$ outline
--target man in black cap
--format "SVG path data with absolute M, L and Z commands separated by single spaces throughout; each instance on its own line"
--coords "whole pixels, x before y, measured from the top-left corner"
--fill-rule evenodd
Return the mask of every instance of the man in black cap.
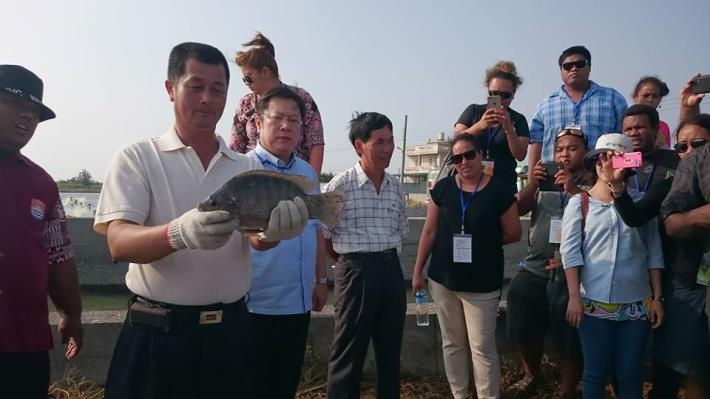
M 49 351 L 53 345 L 48 323 L 48 294 L 60 315 L 58 329 L 63 344 L 67 344 L 66 357 L 72 360 L 82 348 L 81 303 L 74 254 L 58 189 L 52 178 L 40 167 L 19 152 L 32 138 L 38 123 L 55 117 L 55 113 L 42 103 L 43 83 L 36 75 L 21 66 L 0 64 L 0 222 L 0 320 L 0 398 L 46 398 L 49 384 Z

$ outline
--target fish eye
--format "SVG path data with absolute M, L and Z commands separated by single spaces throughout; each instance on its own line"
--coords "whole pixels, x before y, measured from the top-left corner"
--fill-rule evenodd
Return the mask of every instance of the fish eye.
M 216 199 L 212 199 L 210 202 L 210 204 L 212 207 L 216 207 L 217 205 L 217 201 Z

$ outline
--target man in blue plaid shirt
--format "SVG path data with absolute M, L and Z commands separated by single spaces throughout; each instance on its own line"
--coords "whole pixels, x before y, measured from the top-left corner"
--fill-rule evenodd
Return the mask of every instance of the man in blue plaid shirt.
M 554 143 L 557 132 L 566 127 L 581 128 L 588 140 L 588 148 L 594 148 L 597 138 L 605 133 L 614 132 L 621 133 L 621 117 L 627 105 L 623 96 L 614 89 L 601 86 L 589 79 L 591 68 L 591 53 L 583 46 L 574 46 L 565 50 L 558 59 L 563 85 L 538 105 L 530 126 L 530 144 L 528 158 L 529 171 L 541 158 L 545 162 L 554 162 Z

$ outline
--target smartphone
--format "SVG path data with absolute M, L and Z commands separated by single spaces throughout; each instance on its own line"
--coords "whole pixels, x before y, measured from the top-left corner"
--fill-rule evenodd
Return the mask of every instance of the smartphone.
M 692 81 L 693 88 L 693 93 L 697 94 L 704 93 L 710 93 L 710 75 L 701 75 L 703 76 L 695 77 Z
M 498 95 L 493 95 L 495 96 L 490 96 L 488 97 L 487 108 L 500 109 L 502 108 L 502 100 L 500 96 Z
M 545 168 L 547 176 L 546 179 L 540 182 L 539 189 L 542 191 L 556 191 L 560 192 L 563 191 L 563 188 L 555 184 L 555 175 L 559 170 L 559 165 L 553 162 L 547 162 L 542 164 Z
M 619 155 L 614 155 L 612 158 L 612 164 L 613 168 L 617 169 L 632 168 L 640 167 L 642 164 L 642 156 L 641 152 L 632 152 L 630 153 L 626 153 Z

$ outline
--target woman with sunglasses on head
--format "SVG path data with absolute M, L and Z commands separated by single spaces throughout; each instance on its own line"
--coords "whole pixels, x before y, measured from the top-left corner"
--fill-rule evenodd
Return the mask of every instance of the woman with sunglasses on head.
M 515 198 L 506 184 L 483 173 L 482 152 L 478 141 L 472 134 L 462 133 L 453 138 L 450 161 L 457 173 L 440 180 L 431 191 L 425 222 L 420 239 L 412 282 L 412 287 L 415 292 L 424 287 L 426 283 L 423 274 L 424 265 L 431 254 L 428 273 L 430 294 L 437 306 L 437 314 L 442 336 L 445 369 L 453 396 L 457 399 L 468 398 L 469 390 L 470 367 L 466 348 L 470 345 L 478 399 L 500 398 L 500 366 L 495 340 L 496 317 L 503 278 L 504 259 L 502 246 L 520 240 L 521 230 Z
M 632 94 L 634 104 L 645 104 L 655 108 L 659 108 L 663 97 L 669 93 L 669 89 L 665 82 L 661 81 L 658 77 L 652 76 L 643 76 L 637 83 Z M 671 149 L 671 134 L 668 125 L 663 121 L 659 121 L 659 130 L 656 142 L 657 148 L 664 149 Z
M 710 397 L 710 337 L 707 326 L 707 317 L 704 312 L 706 295 L 706 287 L 702 281 L 705 277 L 696 264 L 691 267 L 682 258 L 702 247 L 693 240 L 675 240 L 668 238 L 663 227 L 660 231 L 663 241 L 668 243 L 664 248 L 665 262 L 668 267 L 663 274 L 663 295 L 667 318 L 663 326 L 654 332 L 653 349 L 653 365 L 651 399 L 659 399 L 675 397 L 684 378 L 686 387 L 686 398 L 691 399 Z M 672 176 L 651 186 L 642 199 L 635 203 L 625 190 L 622 170 L 613 169 L 609 161 L 605 166 L 607 176 L 611 176 L 609 186 L 616 208 L 626 224 L 632 227 L 640 226 L 658 216 L 663 201 L 670 190 L 673 180 Z M 699 114 L 682 121 L 677 130 L 675 149 L 681 160 L 710 141 L 710 114 Z
M 501 61 L 486 71 L 485 82 L 489 97 L 499 96 L 501 108 L 492 108 L 487 105 L 471 104 L 463 112 L 454 126 L 454 133 L 468 133 L 476 137 L 481 141 L 485 165 L 491 165 L 494 177 L 501 180 L 516 192 L 517 190 L 516 182 L 517 176 L 516 171 L 517 161 L 521 161 L 525 158 L 529 141 L 529 129 L 526 117 L 510 108 L 516 92 L 523 80 L 517 73 L 514 63 L 509 61 Z
M 242 80 L 252 92 L 241 98 L 235 115 L 231 132 L 230 148 L 241 153 L 246 153 L 255 147 L 259 136 L 256 124 L 256 105 L 260 97 L 271 89 L 281 86 L 287 87 L 299 95 L 306 105 L 306 111 L 301 126 L 301 139 L 296 149 L 296 155 L 310 164 L 317 174 L 321 174 L 324 152 L 324 142 L 322 122 L 318 107 L 309 93 L 305 90 L 298 87 L 287 85 L 280 80 L 278 68 L 275 58 L 275 50 L 273 44 L 258 31 L 253 39 L 243 45 L 249 50 L 237 52 L 235 60 L 242 73 Z
M 642 364 L 650 329 L 659 327 L 664 319 L 661 289 L 661 271 L 664 266 L 657 223 L 653 220 L 638 228 L 631 228 L 624 223 L 613 206 L 613 198 L 608 186 L 609 181 L 603 165 L 610 151 L 631 152 L 633 148 L 630 138 L 620 134 L 605 134 L 598 139 L 595 150 L 588 153 L 584 159 L 585 168 L 592 173 L 594 183 L 589 191 L 573 196 L 564 210 L 560 250 L 569 292 L 567 322 L 578 328 L 584 359 L 583 382 L 583 395 L 585 399 L 602 399 L 610 374 L 614 374 L 619 399 L 636 399 L 642 397 L 643 372 Z M 650 296 L 651 300 L 647 305 L 643 300 Z

